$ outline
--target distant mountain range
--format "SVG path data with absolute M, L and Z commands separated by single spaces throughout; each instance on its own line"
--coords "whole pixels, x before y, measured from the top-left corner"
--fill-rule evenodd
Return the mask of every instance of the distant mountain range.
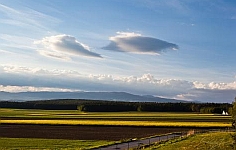
M 120 101 L 139 102 L 173 102 L 171 103 L 180 102 L 187 102 L 183 100 L 170 99 L 157 97 L 150 95 L 136 95 L 124 92 L 22 92 L 16 93 L 4 92 L 0 92 L 0 100 L 15 101 L 24 101 L 41 100 L 60 99 L 79 99 L 98 100 L 103 100 Z

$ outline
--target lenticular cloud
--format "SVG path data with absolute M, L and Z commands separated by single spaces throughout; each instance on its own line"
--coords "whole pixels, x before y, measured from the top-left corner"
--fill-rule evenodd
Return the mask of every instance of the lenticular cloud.
M 169 49 L 176 50 L 178 49 L 178 45 L 161 40 L 151 37 L 145 37 L 140 34 L 124 32 L 117 32 L 117 35 L 113 37 L 110 37 L 109 40 L 111 41 L 110 44 L 102 48 L 102 49 L 114 51 L 123 52 L 137 53 L 146 54 L 159 54 L 164 51 Z
M 60 54 L 66 54 L 71 56 L 72 55 L 82 56 L 91 57 L 97 57 L 101 58 L 100 54 L 95 53 L 91 51 L 90 50 L 88 46 L 76 40 L 76 38 L 72 36 L 62 34 L 64 35 L 58 35 L 54 36 L 46 37 L 39 41 L 35 41 L 34 43 L 42 46 L 45 52 L 45 49 L 48 51 L 43 53 L 46 54 L 50 53 L 49 57 L 50 56 L 57 56 Z M 57 54 L 52 54 L 55 53 Z M 40 54 L 42 54 L 41 52 Z

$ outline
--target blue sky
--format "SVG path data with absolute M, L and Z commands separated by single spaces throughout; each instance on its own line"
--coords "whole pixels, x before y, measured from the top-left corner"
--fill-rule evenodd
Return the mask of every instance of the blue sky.
M 195 0 L 191 1 L 183 0 L 103 0 L 99 1 L 95 0 L 80 1 L 74 0 L 67 1 L 63 0 L 0 0 L 0 91 L 15 92 L 30 91 L 121 91 L 144 95 L 153 95 L 162 97 L 189 100 L 197 100 L 205 102 L 232 102 L 236 94 L 236 27 L 236 2 L 220 0 Z

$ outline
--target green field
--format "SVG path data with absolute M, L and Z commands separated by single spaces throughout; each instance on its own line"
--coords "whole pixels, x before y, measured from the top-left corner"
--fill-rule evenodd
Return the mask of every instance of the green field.
M 1 123 L 22 124 L 40 124 L 63 125 L 108 125 L 131 126 L 146 126 L 169 127 L 207 127 L 211 128 L 220 127 L 231 127 L 231 116 L 226 116 L 210 114 L 185 113 L 158 112 L 109 112 L 103 113 L 99 112 L 95 113 L 85 113 L 77 111 L 70 111 L 62 110 L 64 111 L 52 110 L 37 110 L 15 109 L 0 109 Z
M 43 150 L 52 149 L 69 149 L 78 150 L 82 149 L 84 150 L 89 149 L 96 148 L 100 146 L 111 144 L 113 144 L 116 142 L 108 141 L 92 141 L 76 140 L 48 139 L 42 139 L 24 138 L 0 138 L 0 149 L 19 149 L 23 150 L 34 149 L 45 149 Z
M 234 140 L 233 139 L 232 135 L 235 135 L 235 132 L 214 132 L 216 133 L 211 133 L 199 134 L 192 136 L 190 136 L 184 139 L 180 139 L 175 141 L 174 140 L 166 142 L 167 143 L 161 144 L 156 144 L 156 145 L 149 148 L 144 149 L 147 150 L 176 150 L 177 147 L 178 149 L 179 150 L 235 150 L 236 148 L 236 144 Z

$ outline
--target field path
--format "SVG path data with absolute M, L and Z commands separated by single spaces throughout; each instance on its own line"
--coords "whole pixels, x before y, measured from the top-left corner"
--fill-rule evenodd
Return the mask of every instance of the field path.
M 124 143 L 120 143 L 113 145 L 105 147 L 94 149 L 92 150 L 116 150 L 114 149 L 119 150 L 117 149 L 122 150 L 127 150 L 131 148 L 137 148 L 143 145 L 148 145 L 152 144 L 156 142 L 165 141 L 176 137 L 180 137 L 182 135 L 177 133 L 173 133 L 171 134 L 159 136 L 154 137 L 141 140 L 135 140 L 128 142 Z

